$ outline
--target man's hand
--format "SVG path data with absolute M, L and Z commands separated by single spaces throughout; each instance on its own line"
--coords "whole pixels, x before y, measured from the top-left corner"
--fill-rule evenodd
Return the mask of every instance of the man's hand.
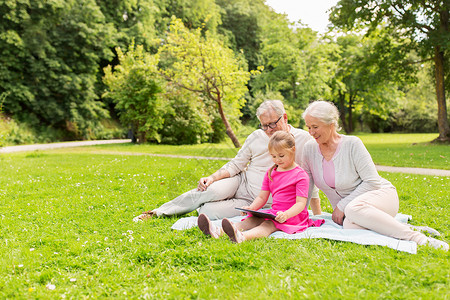
M 343 212 L 337 207 L 336 207 L 333 212 L 332 215 L 332 220 L 339 225 L 343 225 L 343 221 L 345 216 L 344 212 Z
M 207 176 L 209 177 L 204 177 L 200 179 L 198 185 L 197 190 L 200 191 L 205 191 L 209 185 L 210 185 L 214 182 L 214 178 L 211 176 Z

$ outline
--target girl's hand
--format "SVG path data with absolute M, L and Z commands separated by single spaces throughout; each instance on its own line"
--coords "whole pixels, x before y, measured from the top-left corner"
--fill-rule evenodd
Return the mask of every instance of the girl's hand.
M 343 212 L 338 208 L 336 207 L 333 212 L 332 215 L 332 220 L 339 225 L 343 225 L 343 221 L 345 216 L 344 212 Z
M 278 211 L 276 216 L 275 221 L 279 222 L 280 223 L 284 223 L 288 218 L 287 214 L 285 213 L 287 212 Z
M 244 206 L 240 208 L 244 209 L 251 209 L 251 207 L 249 206 Z M 247 213 L 243 211 L 241 211 L 240 215 L 245 216 L 247 215 Z

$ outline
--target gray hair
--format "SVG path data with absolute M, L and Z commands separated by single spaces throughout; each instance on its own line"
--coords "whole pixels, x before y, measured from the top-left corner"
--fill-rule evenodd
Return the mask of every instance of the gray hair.
M 280 117 L 284 115 L 286 113 L 284 107 L 283 103 L 279 100 L 265 100 L 258 108 L 256 112 L 256 114 L 258 118 L 258 120 L 260 116 L 268 111 L 272 110 Z
M 336 106 L 332 102 L 324 101 L 315 101 L 310 103 L 301 116 L 304 118 L 308 115 L 318 119 L 322 122 L 326 124 L 334 124 L 336 131 L 341 129 L 338 123 L 339 117 L 339 112 Z

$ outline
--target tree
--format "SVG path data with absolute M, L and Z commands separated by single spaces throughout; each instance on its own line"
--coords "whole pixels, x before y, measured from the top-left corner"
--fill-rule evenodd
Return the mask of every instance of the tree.
M 117 31 L 116 39 L 117 43 L 114 47 L 120 47 L 125 49 L 132 43 L 143 45 L 146 50 L 148 50 L 155 45 L 157 33 L 156 24 L 160 23 L 159 15 L 160 11 L 154 0 L 110 0 L 106 1 L 102 0 L 96 0 L 97 5 L 99 6 L 104 16 L 107 23 L 114 24 L 114 27 Z
M 102 96 L 112 98 L 119 112 L 120 120 L 124 126 L 131 126 L 133 131 L 136 131 L 139 137 L 139 143 L 145 143 L 147 139 L 160 140 L 158 130 L 162 128 L 164 120 L 163 116 L 165 108 L 164 104 L 159 94 L 162 92 L 161 83 L 158 79 L 158 72 L 156 67 L 158 56 L 152 56 L 145 52 L 142 45 L 135 47 L 132 43 L 125 55 L 119 47 L 116 50 L 118 54 L 119 64 L 113 68 L 109 65 L 105 69 L 104 83 L 108 86 L 108 91 Z
M 173 19 L 164 44 L 159 50 L 160 60 L 160 72 L 168 81 L 177 86 L 203 96 L 198 99 L 211 102 L 205 105 L 214 107 L 219 113 L 227 134 L 237 148 L 241 146 L 229 122 L 230 117 L 237 120 L 241 113 L 240 109 L 245 101 L 244 97 L 247 90 L 246 85 L 250 77 L 250 72 L 244 71 L 235 58 L 232 50 L 224 46 L 222 42 L 207 34 L 203 38 L 201 28 L 191 31 L 186 28 L 179 19 Z
M 445 64 L 450 48 L 450 0 L 425 1 L 421 0 L 391 0 L 387 1 L 375 0 L 362 0 L 358 1 L 346 0 L 341 0 L 332 10 L 330 18 L 334 25 L 346 29 L 362 28 L 360 26 L 369 26 L 368 34 L 379 26 L 385 24 L 391 28 L 396 30 L 396 34 L 404 45 L 405 49 L 417 49 L 419 54 L 425 59 L 430 59 L 434 60 L 435 76 L 435 85 L 438 110 L 438 120 L 439 136 L 436 141 L 450 142 L 450 133 L 445 96 L 445 74 L 450 72 Z
M 219 25 L 218 32 L 227 38 L 229 47 L 233 49 L 236 54 L 242 53 L 247 61 L 249 70 L 256 70 L 260 63 L 260 54 L 262 33 L 265 16 L 263 12 L 268 9 L 263 0 L 216 0 L 216 3 L 222 8 L 221 13 L 221 17 L 222 23 Z
M 253 95 L 260 91 L 265 94 L 273 92 L 279 92 L 283 97 L 286 103 L 298 110 L 297 115 L 301 114 L 300 109 L 303 109 L 309 101 L 325 97 L 329 92 L 329 88 L 326 84 L 330 75 L 330 62 L 326 60 L 327 55 L 331 48 L 326 44 L 321 42 L 318 37 L 317 33 L 308 28 L 301 27 L 299 23 L 294 29 L 284 15 L 275 15 L 263 25 L 263 33 L 262 44 L 260 53 L 261 59 L 261 63 L 264 67 L 264 71 L 251 82 Z
M 52 1 L 18 0 L 16 1 L 0 1 L 0 94 L 7 91 L 9 95 L 4 104 L 4 110 L 18 119 L 27 122 L 36 127 L 44 125 L 72 132 L 75 138 L 89 138 L 91 130 L 98 128 L 100 118 L 106 118 L 108 114 L 98 96 L 96 89 L 98 66 L 101 59 L 110 60 L 114 54 L 108 49 L 113 45 L 114 28 L 106 23 L 103 15 L 94 0 L 58 0 Z
M 331 98 L 338 108 L 343 127 L 347 134 L 354 131 L 355 111 L 360 111 L 360 115 L 373 114 L 382 119 L 386 119 L 390 108 L 400 93 L 398 86 L 411 80 L 408 74 L 412 73 L 411 65 L 407 65 L 400 69 L 393 67 L 397 62 L 405 60 L 406 53 L 399 51 L 399 46 L 391 40 L 389 32 L 379 30 L 375 36 L 362 36 L 354 34 L 336 37 L 336 51 L 330 53 L 329 60 L 335 61 L 336 65 L 334 72 L 328 83 L 332 92 Z M 380 52 L 380 48 L 385 49 Z

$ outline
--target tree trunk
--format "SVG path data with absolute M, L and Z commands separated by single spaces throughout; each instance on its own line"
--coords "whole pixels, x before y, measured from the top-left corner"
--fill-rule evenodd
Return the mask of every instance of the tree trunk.
M 353 97 L 351 94 L 349 98 L 348 115 L 348 129 L 349 129 L 347 133 L 349 134 L 353 132 L 354 131 L 353 120 Z
M 444 50 L 443 52 L 438 44 L 435 48 L 435 55 L 434 59 L 435 63 L 435 68 L 436 90 L 438 109 L 438 123 L 439 137 L 435 140 L 438 142 L 450 142 L 450 129 L 447 116 L 447 111 L 445 95 L 444 68 Z M 441 13 L 441 28 L 448 31 L 448 28 L 445 28 L 446 24 L 448 24 L 449 18 L 448 13 L 446 15 Z
M 341 122 L 345 132 L 348 133 L 348 129 L 347 124 L 345 110 L 345 92 L 343 95 L 339 90 L 339 103 L 338 108 L 340 115 Z
M 226 129 L 226 132 L 229 137 L 232 141 L 234 145 L 236 148 L 240 148 L 242 146 L 241 145 L 230 125 L 224 113 L 221 101 L 220 95 L 218 95 L 217 104 L 218 102 L 219 112 Z

